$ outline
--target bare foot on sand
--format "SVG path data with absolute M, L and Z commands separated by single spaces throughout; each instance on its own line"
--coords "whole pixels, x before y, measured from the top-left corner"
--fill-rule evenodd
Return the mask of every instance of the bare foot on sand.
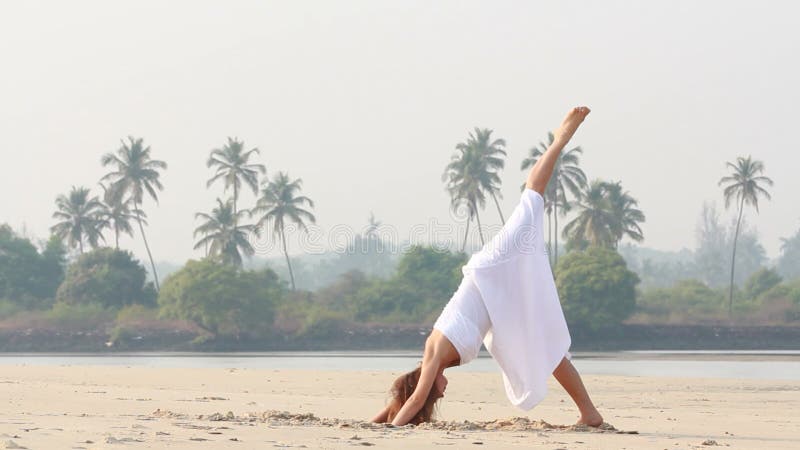
M 592 427 L 598 427 L 603 424 L 603 419 L 599 412 L 596 410 L 590 413 L 582 415 L 577 423 L 579 425 L 586 425 Z
M 555 140 L 565 144 L 569 141 L 585 118 L 589 114 L 590 110 L 588 107 L 582 106 L 580 107 L 575 107 L 567 114 L 558 130 L 556 130 L 554 134 Z

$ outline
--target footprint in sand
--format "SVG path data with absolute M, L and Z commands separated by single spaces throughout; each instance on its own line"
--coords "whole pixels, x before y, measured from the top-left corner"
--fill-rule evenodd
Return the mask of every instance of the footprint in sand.
M 133 442 L 144 442 L 146 441 L 138 439 L 127 437 L 120 438 L 116 438 L 114 437 L 110 436 L 106 438 L 105 442 L 108 444 L 121 444 Z
M 5 442 L 5 444 L 4 448 L 7 449 L 27 449 L 27 447 L 22 446 L 18 444 L 14 441 L 13 440 L 9 440 Z
M 216 396 L 205 396 L 203 397 L 199 397 L 195 398 L 195 401 L 207 401 L 228 400 L 230 399 L 222 397 Z

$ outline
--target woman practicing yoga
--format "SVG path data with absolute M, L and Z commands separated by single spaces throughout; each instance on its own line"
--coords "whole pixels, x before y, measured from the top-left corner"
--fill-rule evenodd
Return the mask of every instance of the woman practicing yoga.
M 578 373 L 570 361 L 570 337 L 557 294 L 542 235 L 544 192 L 560 153 L 590 111 L 585 107 L 577 107 L 570 111 L 554 135 L 554 141 L 530 171 L 520 202 L 501 231 L 463 266 L 463 281 L 443 310 L 426 341 L 421 366 L 395 380 L 392 386 L 392 401 L 371 421 L 379 423 L 390 422 L 394 425 L 417 424 L 430 421 L 435 402 L 443 396 L 447 385 L 443 372 L 446 368 L 465 364 L 477 356 L 482 342 L 501 367 L 507 395 L 512 404 L 526 410 L 531 409 L 545 397 L 549 375 L 554 375 L 576 404 L 580 412 L 579 424 L 598 426 L 604 421 L 591 401 Z

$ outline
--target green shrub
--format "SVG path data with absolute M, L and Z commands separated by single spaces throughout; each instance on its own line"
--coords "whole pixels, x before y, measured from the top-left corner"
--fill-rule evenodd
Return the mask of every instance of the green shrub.
M 774 318 L 779 318 L 787 322 L 793 322 L 800 321 L 800 279 L 777 285 L 762 294 L 758 300 L 762 308 Z
M 42 300 L 48 300 L 50 304 L 55 296 L 56 290 L 64 277 L 63 266 L 65 259 L 65 249 L 58 238 L 51 238 L 40 253 L 30 240 L 16 235 L 8 225 L 0 224 L 0 297 L 19 303 L 24 309 L 31 309 L 47 307 Z
M 758 298 L 763 293 L 769 290 L 782 282 L 782 278 L 776 270 L 768 268 L 762 268 L 754 273 L 746 280 L 744 287 L 744 296 L 746 300 L 753 300 Z
M 355 315 L 356 320 L 377 320 L 381 322 L 389 322 L 388 316 L 398 317 L 401 322 L 414 322 L 426 309 L 425 300 L 420 289 L 396 279 L 390 280 L 377 280 L 360 290 L 354 299 Z
M 13 316 L 26 309 L 18 302 L 5 299 L 0 299 L 0 319 L 5 319 Z
M 119 310 L 116 315 L 116 322 L 119 324 L 133 324 L 157 320 L 158 314 L 158 308 L 154 307 L 151 307 L 139 304 L 132 304 L 124 307 Z
M 67 329 L 89 329 L 96 328 L 110 322 L 114 315 L 114 313 L 101 305 L 94 303 L 74 304 L 60 303 L 56 303 L 53 308 L 45 313 L 45 317 L 53 327 Z
M 619 324 L 633 313 L 636 302 L 636 293 L 635 288 L 639 280 L 636 274 L 627 269 L 625 261 L 616 251 L 604 248 L 593 247 L 583 252 L 572 252 L 560 259 L 557 268 L 557 287 L 566 318 L 570 324 L 594 330 L 610 327 Z
M 115 346 L 128 342 L 132 340 L 139 335 L 138 334 L 137 331 L 122 325 L 116 325 L 112 330 L 109 337 L 110 342 Z
M 136 260 L 130 252 L 107 248 L 101 248 L 81 255 L 73 264 L 69 266 L 64 281 L 58 289 L 56 299 L 58 303 L 68 303 L 72 304 L 91 303 L 117 308 L 136 303 L 151 305 L 155 305 L 155 291 L 151 283 L 146 282 L 146 272 L 143 266 Z
M 259 272 L 241 271 L 229 265 L 207 259 L 199 261 L 190 261 L 181 269 L 167 278 L 162 286 L 158 299 L 160 310 L 159 317 L 189 320 L 213 336 L 247 336 L 256 337 L 265 335 L 271 330 L 275 306 L 280 300 L 284 291 L 283 284 L 274 272 L 268 269 Z
M 456 290 L 462 277 L 461 268 L 466 262 L 466 256 L 461 253 L 453 253 L 430 247 L 413 246 L 400 259 L 396 275 L 387 280 L 376 279 L 365 283 L 352 297 L 352 311 L 356 320 L 376 320 L 386 323 L 418 323 L 428 319 L 433 313 L 441 310 Z
M 440 298 L 444 296 L 449 297 L 456 290 L 462 277 L 461 268 L 467 261 L 464 253 L 454 253 L 431 247 L 413 246 L 406 251 L 399 261 L 395 278 L 408 286 L 416 287 L 428 293 L 433 297 Z
M 342 274 L 331 284 L 314 292 L 314 299 L 315 303 L 319 304 L 332 311 L 352 313 L 354 310 L 355 299 L 360 291 L 371 284 L 372 282 L 363 272 L 356 270 L 352 270 Z
M 648 289 L 639 297 L 638 306 L 641 311 L 657 316 L 689 318 L 698 318 L 702 316 L 719 316 L 727 313 L 727 304 L 725 294 L 720 290 L 714 290 L 701 281 L 691 279 L 678 281 L 673 287 Z
M 308 312 L 300 329 L 298 331 L 296 335 L 311 339 L 323 339 L 332 337 L 339 333 L 343 332 L 350 323 L 348 315 L 342 312 L 333 311 L 321 308 L 314 308 Z

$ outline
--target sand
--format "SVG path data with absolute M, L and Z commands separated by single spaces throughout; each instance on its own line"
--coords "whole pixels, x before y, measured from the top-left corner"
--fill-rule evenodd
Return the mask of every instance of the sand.
M 540 406 L 526 413 L 507 404 L 499 373 L 456 372 L 449 374 L 450 381 L 438 423 L 396 428 L 365 422 L 384 405 L 392 372 L 332 372 L 250 369 L 194 369 L 94 366 L 37 366 L 0 365 L 0 399 L 5 400 L 0 416 L 0 449 L 162 449 L 225 449 L 292 448 L 327 449 L 370 447 L 390 449 L 427 448 L 477 449 L 492 448 L 579 449 L 689 449 L 723 447 L 742 449 L 800 449 L 800 381 L 778 381 L 602 376 L 584 376 L 584 380 L 609 426 L 599 430 L 572 426 L 578 416 L 571 401 L 554 381 L 549 396 Z

